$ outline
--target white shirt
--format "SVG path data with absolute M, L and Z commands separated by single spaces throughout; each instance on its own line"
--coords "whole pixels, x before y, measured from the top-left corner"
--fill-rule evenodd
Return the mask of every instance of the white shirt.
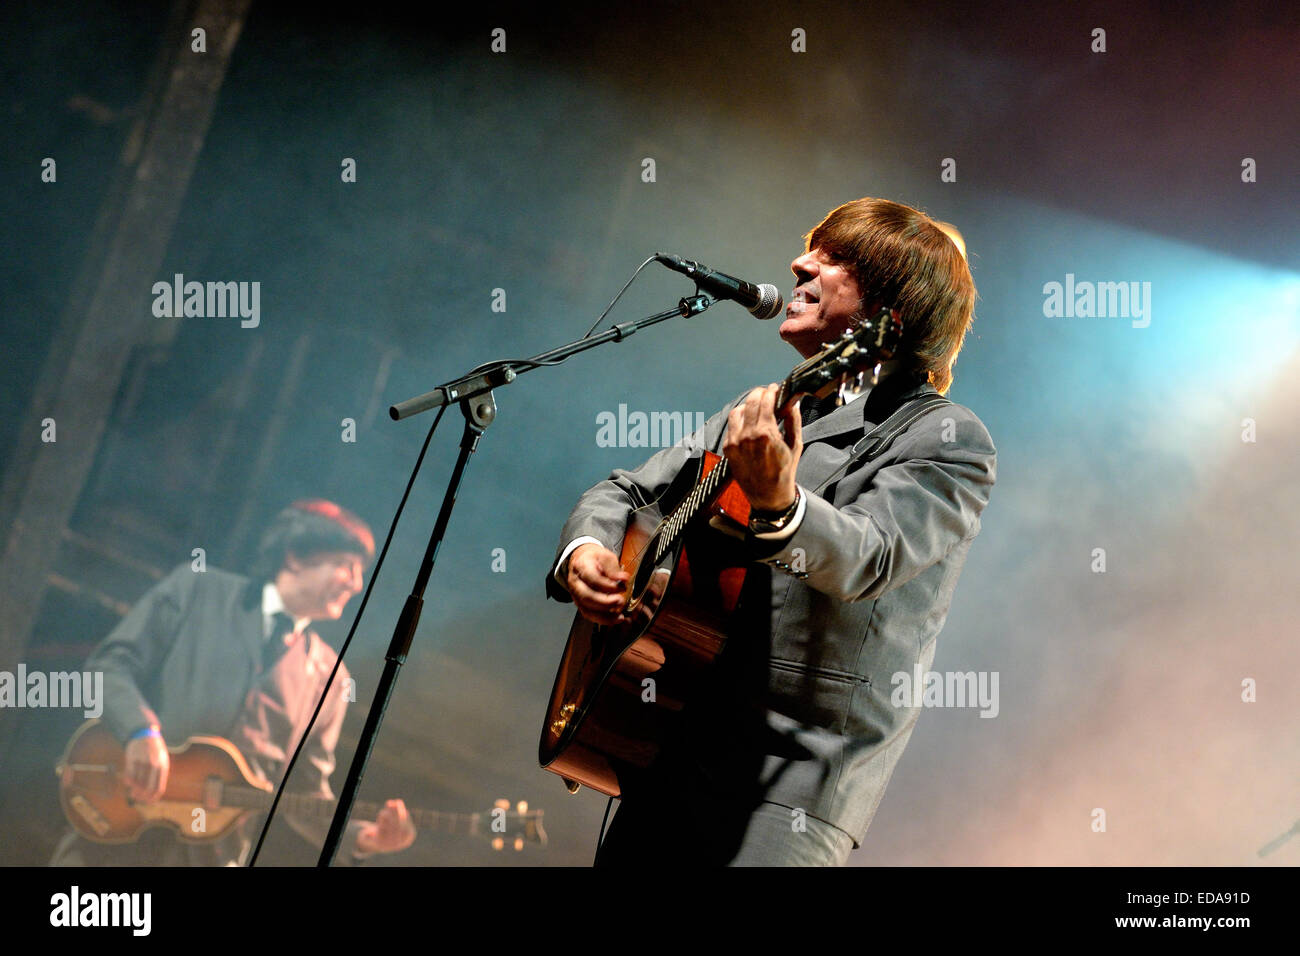
M 267 641 L 271 636 L 274 626 L 274 616 L 279 613 L 288 613 L 281 596 L 273 582 L 267 582 L 264 586 L 262 596 L 263 630 L 263 642 Z M 303 617 L 294 619 L 293 635 L 298 636 L 303 634 L 311 621 L 311 617 Z

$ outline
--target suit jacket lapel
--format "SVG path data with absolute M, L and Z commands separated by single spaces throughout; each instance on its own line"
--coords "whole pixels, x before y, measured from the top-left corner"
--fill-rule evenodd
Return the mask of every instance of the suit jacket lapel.
M 898 381 L 886 389 L 887 379 L 866 395 L 814 421 L 803 433 L 805 452 L 799 464 L 798 479 L 805 488 L 817 489 L 844 464 L 843 454 L 849 451 L 852 444 L 873 430 L 884 421 L 905 401 L 929 393 L 938 394 L 927 382 Z M 833 451 L 817 448 L 822 443 L 830 444 L 841 450 Z
M 853 433 L 854 441 L 883 421 L 904 401 L 934 389 L 926 382 L 890 377 L 873 388 L 865 395 L 817 419 L 803 430 L 803 439 L 805 446 L 811 442 L 826 441 L 846 433 Z
M 863 407 L 870 397 L 868 394 L 846 405 L 839 407 L 817 419 L 803 429 L 803 440 L 805 445 L 811 442 L 823 441 L 846 432 L 855 432 L 860 434 L 864 424 Z
M 243 642 L 248 651 L 250 660 L 260 660 L 265 642 L 265 625 L 261 602 L 262 586 L 251 582 L 241 597 L 237 614 L 237 623 L 238 639 Z

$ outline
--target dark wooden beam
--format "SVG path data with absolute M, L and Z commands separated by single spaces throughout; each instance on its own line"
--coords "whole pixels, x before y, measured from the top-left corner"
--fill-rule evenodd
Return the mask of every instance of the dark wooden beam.
M 181 0 L 172 9 L 149 85 L 125 143 L 119 169 L 100 209 L 87 256 L 74 283 L 24 419 L 21 442 L 11 457 L 0 499 L 0 531 L 4 536 L 0 567 L 5 599 L 0 604 L 0 669 L 11 669 L 23 659 L 67 529 L 97 455 L 110 411 L 133 348 L 159 340 L 159 320 L 152 315 L 150 289 L 160 269 L 197 160 L 209 128 L 217 97 L 251 0 Z M 57 442 L 40 441 L 41 420 L 56 420 Z M 192 51 L 192 30 L 206 30 L 206 53 Z M 9 733 L 0 726 L 0 743 Z

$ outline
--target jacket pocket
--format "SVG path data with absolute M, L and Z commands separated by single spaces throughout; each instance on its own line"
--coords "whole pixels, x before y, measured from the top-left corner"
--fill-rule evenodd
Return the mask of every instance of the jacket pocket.
M 817 678 L 850 683 L 870 684 L 869 678 L 855 673 L 829 668 L 813 667 L 797 662 L 783 660 L 775 658 L 769 658 L 769 667 L 797 674 L 806 674 Z
M 819 727 L 836 734 L 841 733 L 848 719 L 854 699 L 861 690 L 870 686 L 869 678 L 834 668 L 811 667 L 791 661 L 769 658 L 768 695 L 768 708 L 808 727 Z

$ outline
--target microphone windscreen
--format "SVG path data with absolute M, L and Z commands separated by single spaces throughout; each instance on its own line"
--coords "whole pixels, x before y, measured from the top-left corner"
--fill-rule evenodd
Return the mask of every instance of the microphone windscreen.
M 765 320 L 773 318 L 781 312 L 784 304 L 781 294 L 775 285 L 765 283 L 758 286 L 760 300 L 750 311 L 756 318 Z

